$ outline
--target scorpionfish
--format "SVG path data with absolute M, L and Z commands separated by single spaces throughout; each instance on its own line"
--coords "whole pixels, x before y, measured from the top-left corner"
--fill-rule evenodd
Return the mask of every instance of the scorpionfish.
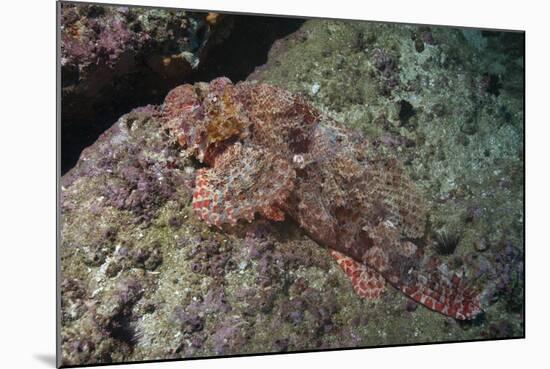
M 161 112 L 163 125 L 177 140 L 182 147 L 204 165 L 197 173 L 192 203 L 196 215 L 212 227 L 233 226 L 240 220 L 252 221 L 256 215 L 275 221 L 283 221 L 287 216 L 297 223 L 311 239 L 326 248 L 351 280 L 355 293 L 364 298 L 378 298 L 388 283 L 412 299 L 430 309 L 459 320 L 474 319 L 481 311 L 479 294 L 468 286 L 458 275 L 445 272 L 424 254 L 423 248 L 413 242 L 424 235 L 427 207 L 420 193 L 397 160 L 380 155 L 369 149 L 368 139 L 322 113 L 301 96 L 268 84 L 253 82 L 233 83 L 223 76 L 208 83 L 203 82 L 178 86 L 167 94 Z

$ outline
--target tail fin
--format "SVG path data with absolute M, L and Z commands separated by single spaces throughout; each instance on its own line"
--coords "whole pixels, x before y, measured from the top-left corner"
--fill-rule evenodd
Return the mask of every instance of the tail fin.
M 425 255 L 424 250 L 410 241 L 400 240 L 397 228 L 387 224 L 379 224 L 378 226 L 369 230 L 373 245 L 364 253 L 366 264 L 373 267 L 383 275 L 387 281 L 417 302 L 433 310 L 456 319 L 463 320 L 473 319 L 482 312 L 480 301 L 480 293 L 469 286 L 467 282 L 455 273 L 449 272 L 447 267 L 438 258 Z
M 459 320 L 470 320 L 475 318 L 479 314 L 483 312 L 480 303 L 480 295 L 478 291 L 469 287 L 458 275 L 454 274 L 449 278 L 442 273 L 435 271 L 425 274 L 413 271 L 408 283 L 396 283 L 395 286 L 412 299 L 430 309 Z

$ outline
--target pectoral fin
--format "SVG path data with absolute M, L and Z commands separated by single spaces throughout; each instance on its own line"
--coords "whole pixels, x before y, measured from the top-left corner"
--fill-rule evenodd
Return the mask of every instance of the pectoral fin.
M 280 221 L 284 219 L 284 214 L 279 207 L 287 198 L 294 185 L 295 171 L 287 161 L 258 147 L 244 146 L 240 143 L 234 143 L 215 159 L 213 167 L 200 169 L 197 176 L 192 205 L 198 216 L 210 225 L 220 227 L 224 224 L 234 225 L 241 219 L 252 221 L 256 212 L 269 219 Z

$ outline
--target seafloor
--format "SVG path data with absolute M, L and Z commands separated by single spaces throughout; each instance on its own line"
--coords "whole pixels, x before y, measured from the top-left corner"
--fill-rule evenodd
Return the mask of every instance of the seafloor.
M 326 252 L 290 221 L 279 223 L 259 219 L 226 232 L 208 227 L 195 216 L 190 206 L 194 174 L 200 163 L 184 156 L 161 127 L 156 114 L 157 105 L 138 108 L 123 116 L 82 153 L 77 165 L 61 178 L 60 229 L 61 342 L 62 363 L 68 365 L 207 356 L 518 337 L 524 336 L 524 175 L 523 34 L 352 21 L 308 20 L 295 32 L 273 43 L 267 61 L 246 78 L 270 83 L 306 96 L 316 107 L 341 122 L 360 131 L 379 150 L 401 161 L 429 203 L 428 228 L 422 244 L 427 254 L 437 254 L 450 269 L 459 270 L 483 292 L 484 314 L 473 321 L 460 322 L 416 304 L 390 286 L 379 301 L 362 300 L 354 293 L 350 281 Z

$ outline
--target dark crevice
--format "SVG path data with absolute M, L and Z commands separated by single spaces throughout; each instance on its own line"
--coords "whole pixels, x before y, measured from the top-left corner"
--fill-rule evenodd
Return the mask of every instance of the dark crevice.
M 212 49 L 205 61 L 199 68 L 198 72 L 190 81 L 209 81 L 219 76 L 225 76 L 236 82 L 244 80 L 253 72 L 256 67 L 266 63 L 269 50 L 275 41 L 296 31 L 303 24 L 304 20 L 300 19 L 273 17 L 249 16 L 234 16 L 234 26 L 229 37 L 218 47 Z
M 62 111 L 61 134 L 61 170 L 62 176 L 75 165 L 83 149 L 94 143 L 102 132 L 106 131 L 121 116 L 134 108 L 150 104 L 161 104 L 169 90 L 180 84 L 201 81 L 209 81 L 220 76 L 226 76 L 234 82 L 245 80 L 257 67 L 266 63 L 269 50 L 275 41 L 296 31 L 305 20 L 289 18 L 236 15 L 232 16 L 234 23 L 230 34 L 225 40 L 211 48 L 199 68 L 184 79 L 175 78 L 159 80 L 154 73 L 142 70 L 125 75 L 112 81 L 108 95 L 118 96 L 106 104 L 102 100 L 91 112 L 78 107 L 88 105 L 87 101 L 78 101 L 74 99 L 61 98 Z M 67 80 L 77 78 L 74 71 L 62 70 L 62 87 Z M 97 95 L 102 96 L 101 90 Z
M 416 113 L 415 109 L 413 107 L 409 102 L 405 100 L 401 100 L 399 103 L 399 118 L 403 125 L 406 125 L 411 117 L 415 115 Z
M 500 95 L 500 91 L 502 87 L 502 83 L 499 76 L 494 74 L 488 73 L 486 73 L 483 77 L 483 81 L 485 85 L 485 90 L 486 92 L 495 96 L 499 96 Z

